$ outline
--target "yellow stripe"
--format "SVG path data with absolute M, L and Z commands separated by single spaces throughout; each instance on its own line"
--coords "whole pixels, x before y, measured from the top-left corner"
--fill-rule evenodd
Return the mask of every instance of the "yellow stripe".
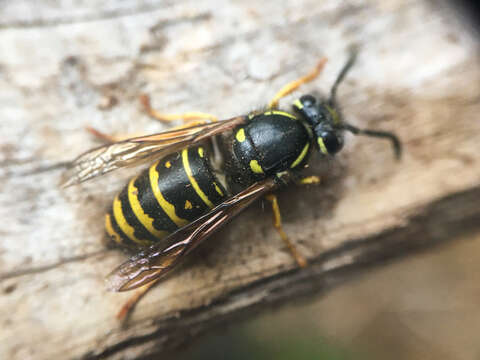
M 254 173 L 261 174 L 263 173 L 263 170 L 259 164 L 257 160 L 251 160 L 249 164 L 251 169 Z
M 204 192 L 202 191 L 194 177 L 193 177 L 188 158 L 188 149 L 184 149 L 182 152 L 182 160 L 184 168 L 191 184 L 198 195 L 202 200 L 205 204 L 211 208 L 213 208 L 213 204 L 208 198 Z
M 113 240 L 119 244 L 122 244 L 122 240 L 120 235 L 113 229 L 113 224 L 112 226 L 111 218 L 109 213 L 108 212 L 105 216 L 105 228 L 107 233 Z
M 128 198 L 133 211 L 135 215 L 141 224 L 153 235 L 157 238 L 162 238 L 170 234 L 166 231 L 156 230 L 153 225 L 154 219 L 148 216 L 144 211 L 138 199 L 138 188 L 134 184 L 137 178 L 133 178 L 130 182 L 128 186 Z
M 181 227 L 189 223 L 188 221 L 177 216 L 175 212 L 175 208 L 173 205 L 166 201 L 161 192 L 158 185 L 158 181 L 159 177 L 158 173 L 155 168 L 158 164 L 152 165 L 149 170 L 149 177 L 152 190 L 156 199 L 161 207 L 170 219 L 179 227 Z
M 303 105 L 300 101 L 299 99 L 296 99 L 293 104 L 296 108 L 301 110 L 301 108 L 302 110 L 304 106 Z
M 292 119 L 297 120 L 297 118 L 293 115 L 289 113 L 282 111 L 276 110 L 272 110 L 262 113 L 265 115 L 280 115 L 288 117 Z
M 326 107 L 332 117 L 334 125 L 335 124 L 339 124 L 340 122 L 339 116 L 337 111 L 329 106 L 327 105 Z
M 308 151 L 310 145 L 307 141 L 307 143 L 304 147 L 302 151 L 294 162 L 291 164 L 290 168 L 293 168 L 297 166 L 305 157 Z
M 204 151 L 203 147 L 199 147 L 198 149 L 198 153 L 201 158 L 205 157 L 204 156 Z
M 320 137 L 318 137 L 317 140 L 319 146 L 322 153 L 326 155 L 328 155 L 328 151 L 324 143 L 322 138 Z
M 238 130 L 235 136 L 237 141 L 241 142 L 245 141 L 246 137 L 245 136 L 245 132 L 244 128 L 242 128 Z
M 218 184 L 214 182 L 213 184 L 214 184 L 215 189 L 219 195 L 224 196 L 224 195 L 221 189 L 218 185 Z
M 151 242 L 147 240 L 142 240 L 137 238 L 134 234 L 134 228 L 129 224 L 127 222 L 122 211 L 122 206 L 117 194 L 114 200 L 113 207 L 113 214 L 118 225 L 123 232 L 133 241 L 143 246 L 151 245 Z

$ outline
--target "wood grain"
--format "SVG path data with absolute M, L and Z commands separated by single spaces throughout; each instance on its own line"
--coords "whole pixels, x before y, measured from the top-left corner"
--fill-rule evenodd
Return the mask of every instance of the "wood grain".
M 276 2 L 217 2 L 97 1 L 86 2 L 74 8 L 60 0 L 34 4 L 25 0 L 1 3 L 0 42 L 0 216 L 2 220 L 0 251 L 0 357 L 5 359 L 140 358 L 172 348 L 216 326 L 296 298 L 321 293 L 339 283 L 351 279 L 364 268 L 437 244 L 480 225 L 480 164 L 478 153 L 480 98 L 479 47 L 459 18 L 445 7 L 428 1 L 319 2 L 311 0 Z M 322 186 L 289 189 L 279 194 L 286 230 L 312 265 L 299 271 L 271 226 L 271 214 L 266 203 L 255 205 L 202 247 L 184 266 L 150 292 L 124 327 L 113 317 L 129 294 L 107 293 L 103 283 L 104 276 L 126 257 L 120 251 L 106 250 L 103 244 L 103 214 L 115 194 L 135 171 L 126 171 L 66 190 L 58 186 L 63 163 L 97 144 L 84 129 L 89 125 L 111 134 L 147 134 L 164 128 L 141 113 L 137 94 L 150 93 L 155 106 L 164 111 L 206 111 L 225 119 L 263 106 L 283 84 L 307 72 L 323 56 L 330 58 L 322 78 L 301 90 L 327 92 L 347 56 L 347 48 L 354 43 L 362 46 L 358 63 L 339 92 L 346 117 L 355 125 L 394 131 L 402 138 L 406 150 L 402 162 L 395 162 L 387 143 L 348 135 L 346 149 L 333 161 L 313 163 L 308 172 L 324 176 Z M 287 109 L 293 95 L 282 103 Z

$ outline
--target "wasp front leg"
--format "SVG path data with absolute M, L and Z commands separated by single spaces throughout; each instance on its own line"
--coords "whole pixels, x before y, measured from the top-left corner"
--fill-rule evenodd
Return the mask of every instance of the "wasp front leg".
M 268 106 L 269 109 L 276 109 L 278 106 L 279 100 L 288 95 L 297 89 L 302 85 L 311 81 L 318 77 L 321 73 L 327 61 L 327 58 L 323 57 L 316 66 L 311 72 L 304 76 L 287 84 L 280 89 L 269 103 Z
M 267 200 L 271 202 L 272 206 L 273 214 L 273 223 L 275 228 L 279 234 L 281 238 L 287 246 L 293 257 L 299 266 L 299 267 L 303 268 L 307 266 L 307 261 L 300 253 L 284 231 L 282 225 L 281 215 L 279 206 L 277 196 L 273 194 L 266 195 Z

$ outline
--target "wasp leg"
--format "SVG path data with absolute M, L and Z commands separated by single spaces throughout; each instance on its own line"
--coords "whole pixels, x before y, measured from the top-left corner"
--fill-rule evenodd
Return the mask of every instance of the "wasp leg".
M 105 142 L 108 143 L 112 143 L 118 141 L 116 137 L 106 134 L 90 126 L 86 126 L 86 128 L 85 129 L 92 135 L 100 140 Z
M 302 268 L 307 266 L 307 262 L 305 258 L 298 252 L 294 244 L 290 240 L 286 234 L 283 230 L 281 218 L 280 208 L 279 208 L 277 196 L 273 194 L 266 195 L 266 199 L 272 203 L 272 208 L 274 217 L 273 220 L 274 226 L 283 241 L 284 241 L 292 255 L 300 267 Z
M 117 136 L 107 134 L 101 131 L 90 126 L 86 126 L 86 130 L 92 135 L 101 141 L 107 143 L 114 143 L 116 142 L 143 135 L 141 134 L 117 135 Z M 168 130 L 177 130 L 179 129 L 193 127 L 193 126 L 205 124 L 208 120 L 199 120 L 195 121 L 193 120 L 187 120 L 188 122 L 182 125 L 177 126 Z M 210 119 L 214 116 L 210 115 Z M 194 113 L 189 113 L 192 114 Z
M 112 143 L 120 141 L 125 138 L 127 137 L 109 135 L 98 130 L 90 126 L 86 126 L 86 130 L 92 135 L 101 141 L 105 142 L 106 143 Z
M 135 291 L 135 292 L 127 301 L 122 307 L 116 316 L 118 320 L 122 321 L 126 320 L 129 315 L 130 315 L 134 308 L 144 295 L 161 279 L 157 279 L 147 284 Z
M 116 142 L 143 135 L 139 133 L 135 134 L 111 135 L 104 133 L 97 129 L 90 126 L 86 126 L 85 129 L 92 135 L 99 140 L 107 144 Z
M 307 83 L 313 80 L 320 75 L 327 61 L 327 58 L 323 57 L 316 66 L 311 72 L 304 76 L 287 84 L 280 89 L 269 103 L 268 105 L 268 109 L 277 108 L 279 100 L 284 97 L 291 93 L 297 89 L 303 84 Z
M 319 184 L 321 182 L 321 178 L 317 176 L 307 176 L 309 177 L 305 177 L 299 180 L 297 183 L 299 185 Z
M 162 122 L 166 122 L 166 123 L 178 120 L 183 120 L 184 122 L 188 122 L 188 125 L 192 126 L 201 124 L 207 121 L 215 122 L 219 119 L 215 116 L 207 113 L 199 112 L 190 112 L 175 114 L 170 114 L 162 113 L 152 108 L 151 105 L 149 96 L 145 94 L 141 94 L 139 99 L 143 107 L 145 112 L 151 117 Z M 204 120 L 200 122 L 196 122 L 195 120 Z M 191 125 L 191 121 L 195 121 L 193 125 Z

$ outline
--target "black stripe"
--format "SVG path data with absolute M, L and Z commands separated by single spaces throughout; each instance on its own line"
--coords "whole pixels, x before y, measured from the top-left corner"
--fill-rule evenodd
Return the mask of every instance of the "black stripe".
M 118 225 L 113 213 L 113 207 L 111 207 L 108 213 L 110 216 L 111 224 L 114 231 L 121 237 L 122 242 L 123 243 L 119 244 L 117 242 L 112 239 L 112 243 L 113 242 L 118 245 L 125 246 L 129 248 L 138 248 L 138 243 L 134 242 L 124 233 L 123 232 Z
M 184 168 L 182 160 L 181 153 L 176 153 L 169 156 L 157 165 L 157 170 L 160 174 L 159 179 L 159 187 L 164 197 L 170 204 L 174 205 L 177 216 L 188 221 L 193 221 L 207 212 L 209 208 L 198 195 L 190 183 L 188 176 Z M 162 168 L 163 163 L 170 160 L 171 166 L 169 169 Z M 191 204 L 191 208 L 186 210 L 185 206 L 187 201 Z M 195 172 L 192 167 L 192 173 L 196 173 Z
M 152 189 L 152 185 L 150 184 L 149 168 L 138 177 L 134 183 L 135 186 L 138 190 L 138 199 L 141 206 L 145 213 L 154 220 L 153 223 L 153 227 L 160 231 L 174 232 L 178 228 L 161 207 L 156 199 Z M 158 187 L 158 183 L 153 185 L 154 186 Z M 152 165 L 154 168 L 156 165 Z
M 210 201 L 215 205 L 222 203 L 225 199 L 226 191 L 216 177 L 210 164 L 207 151 L 204 148 L 204 155 L 202 159 L 198 152 L 198 148 L 189 148 L 189 161 L 193 176 L 197 182 L 200 188 L 205 194 Z M 214 183 L 216 183 L 221 190 L 224 195 L 223 196 L 218 193 L 215 188 Z
M 129 202 L 128 195 L 128 184 L 121 192 L 119 195 L 119 199 L 121 203 L 122 211 L 125 219 L 128 224 L 133 227 L 135 237 L 141 240 L 145 240 L 153 242 L 157 240 L 153 235 L 148 232 L 148 231 L 137 218 L 132 209 Z M 136 245 L 139 246 L 140 244 Z

